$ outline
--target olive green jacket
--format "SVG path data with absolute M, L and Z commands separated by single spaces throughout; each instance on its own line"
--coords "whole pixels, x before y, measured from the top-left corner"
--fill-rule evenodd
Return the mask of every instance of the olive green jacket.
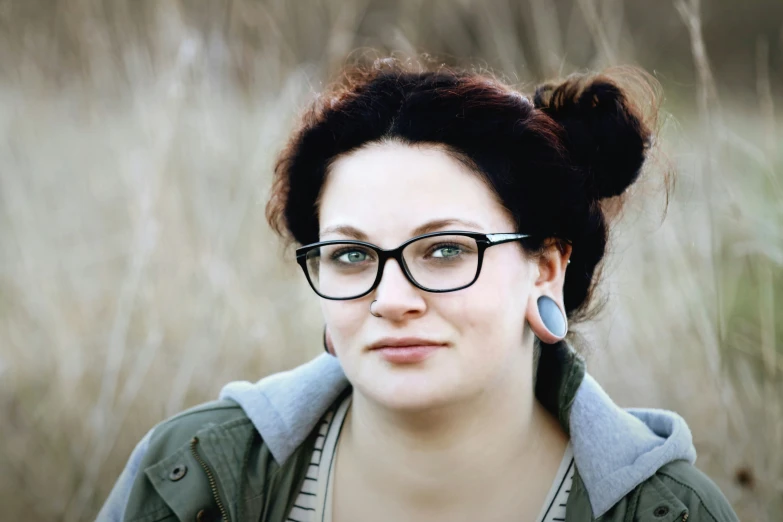
M 284 522 L 305 477 L 317 435 L 316 426 L 324 412 L 351 391 L 340 371 L 322 358 L 307 365 L 320 376 L 318 382 L 326 387 L 314 396 L 303 369 L 276 375 L 272 380 L 277 385 L 292 378 L 300 387 L 287 384 L 285 398 L 277 401 L 267 388 L 261 401 L 257 385 L 244 384 L 227 387 L 220 396 L 233 398 L 208 403 L 177 415 L 152 429 L 137 447 L 99 515 L 98 521 L 218 520 Z M 566 522 L 734 522 L 738 519 L 717 486 L 691 463 L 696 459 L 686 425 L 676 414 L 654 410 L 625 410 L 615 407 L 585 372 L 584 360 L 565 343 L 545 347 L 539 365 L 536 388 L 537 399 L 558 418 L 573 442 L 576 469 L 566 508 Z M 281 404 L 300 393 L 306 393 L 307 406 L 296 406 L 309 412 L 281 423 Z M 275 432 L 281 425 L 290 431 Z

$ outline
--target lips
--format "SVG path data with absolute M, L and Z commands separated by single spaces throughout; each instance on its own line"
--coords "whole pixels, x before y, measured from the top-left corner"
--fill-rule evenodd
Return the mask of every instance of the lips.
M 431 340 L 425 338 L 411 337 L 396 338 L 386 337 L 376 342 L 369 346 L 370 350 L 385 348 L 391 348 L 433 346 L 445 346 L 446 343 L 439 342 Z
M 407 337 L 409 338 L 385 338 L 375 343 L 370 347 L 371 351 L 378 353 L 387 361 L 394 364 L 413 364 L 423 361 L 431 356 L 440 349 L 447 347 L 446 343 L 441 343 L 421 338 Z

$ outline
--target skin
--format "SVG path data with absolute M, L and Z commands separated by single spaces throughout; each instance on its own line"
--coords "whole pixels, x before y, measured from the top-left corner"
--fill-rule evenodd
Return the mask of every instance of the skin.
M 330 341 L 353 388 L 353 400 L 338 443 L 333 498 L 333 516 L 336 521 L 393 520 L 536 520 L 568 441 L 558 422 L 535 400 L 533 386 L 533 356 L 534 334 L 547 344 L 559 340 L 544 327 L 535 302 L 540 295 L 550 296 L 563 309 L 562 286 L 570 250 L 561 251 L 552 245 L 541 257 L 528 257 L 517 242 L 487 248 L 480 276 L 470 288 L 441 294 L 422 291 L 408 282 L 396 261 L 388 260 L 379 286 L 365 297 L 344 301 L 320 300 Z M 320 240 L 355 238 L 340 232 L 327 232 L 328 228 L 347 224 L 365 233 L 363 240 L 391 249 L 417 234 L 413 230 L 431 220 L 451 218 L 474 222 L 474 227 L 458 223 L 435 230 L 465 230 L 489 233 L 516 231 L 512 218 L 478 176 L 434 145 L 415 146 L 389 142 L 372 144 L 337 159 L 330 168 L 319 205 Z M 383 337 L 417 336 L 448 344 L 420 363 L 403 365 L 390 363 L 367 347 Z M 373 310 L 380 318 L 368 313 L 374 299 Z

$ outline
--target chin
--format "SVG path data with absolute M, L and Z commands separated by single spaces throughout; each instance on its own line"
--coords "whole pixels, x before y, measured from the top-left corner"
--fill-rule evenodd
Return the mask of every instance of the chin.
M 359 387 L 361 391 L 367 398 L 380 405 L 391 410 L 404 411 L 421 411 L 444 406 L 457 402 L 462 399 L 460 391 L 456 385 L 459 381 L 449 378 L 444 375 L 439 375 L 431 369 L 423 370 L 408 368 L 401 370 L 398 367 L 371 372 L 362 379 Z
M 441 395 L 437 396 L 422 394 L 415 396 L 409 393 L 404 395 L 377 393 L 376 390 L 370 390 L 366 395 L 374 402 L 385 409 L 392 411 L 403 413 L 413 413 L 430 411 L 434 409 L 447 406 L 455 401 Z

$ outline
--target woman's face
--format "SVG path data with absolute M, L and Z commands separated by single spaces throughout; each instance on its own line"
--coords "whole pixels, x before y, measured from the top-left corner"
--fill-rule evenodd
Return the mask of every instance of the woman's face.
M 445 405 L 474 397 L 524 373 L 525 364 L 532 365 L 532 342 L 523 347 L 523 333 L 528 305 L 535 302 L 539 272 L 537 263 L 525 256 L 518 241 L 495 246 L 486 250 L 480 275 L 473 285 L 455 292 L 431 293 L 412 286 L 395 260 L 387 260 L 379 286 L 367 296 L 347 301 L 321 300 L 322 310 L 337 357 L 354 388 L 370 400 L 392 409 L 419 409 Z M 323 190 L 319 210 L 320 240 L 362 239 L 388 250 L 421 233 L 415 230 L 433 221 L 451 219 L 454 223 L 426 231 L 464 230 L 488 233 L 516 232 L 513 221 L 476 174 L 438 148 L 388 143 L 374 144 L 339 158 L 332 166 Z M 417 337 L 447 344 L 417 363 L 391 362 L 379 351 L 368 347 L 385 337 Z M 328 230 L 346 225 L 364 233 L 365 238 Z M 372 316 L 369 310 L 374 299 L 373 311 L 382 317 Z

